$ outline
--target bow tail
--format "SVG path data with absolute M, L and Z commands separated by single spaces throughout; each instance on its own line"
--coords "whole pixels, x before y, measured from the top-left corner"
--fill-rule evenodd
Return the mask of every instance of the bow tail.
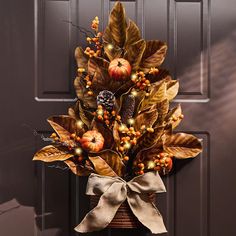
M 157 234 L 163 233 L 167 232 L 167 231 L 164 224 L 163 219 L 160 213 L 153 203 L 151 203 L 148 194 L 139 194 L 135 192 L 129 192 L 127 199 L 128 202 L 131 209 L 134 214 L 143 225 L 150 229 L 152 233 Z
M 115 183 L 110 186 L 106 192 L 104 192 L 99 201 L 96 207 L 87 214 L 79 225 L 75 227 L 75 231 L 82 233 L 91 232 L 101 230 L 107 227 L 114 217 L 117 211 L 120 206 L 125 200 L 127 196 L 126 191 L 127 190 L 123 188 L 123 182 L 122 184 L 118 183 Z

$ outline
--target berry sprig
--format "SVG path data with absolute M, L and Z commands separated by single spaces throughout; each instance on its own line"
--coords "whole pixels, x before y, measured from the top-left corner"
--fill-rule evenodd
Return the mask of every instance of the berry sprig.
M 147 90 L 151 85 L 149 80 L 147 78 L 146 80 L 145 73 L 143 71 L 139 71 L 138 73 L 137 71 L 135 75 L 134 73 L 131 77 L 132 82 L 136 83 L 135 84 L 135 87 L 140 90 L 144 91 L 148 91 Z
M 117 118 L 116 113 L 114 110 L 110 111 L 106 110 L 102 105 L 98 105 L 96 112 L 94 112 L 94 114 L 97 118 L 99 121 L 103 121 L 109 128 L 113 127 L 114 123 L 114 122 L 116 119 Z

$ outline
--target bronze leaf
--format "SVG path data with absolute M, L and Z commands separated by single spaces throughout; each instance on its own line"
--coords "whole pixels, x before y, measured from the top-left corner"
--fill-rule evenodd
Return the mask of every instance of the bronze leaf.
M 149 110 L 139 114 L 137 116 L 135 119 L 135 121 L 134 126 L 135 130 L 140 130 L 141 126 L 144 125 L 147 127 L 152 127 L 152 126 L 157 119 L 158 115 L 157 109 L 151 109 L 153 110 Z
M 143 54 L 143 56 L 140 65 L 140 70 L 144 71 L 145 73 L 148 72 L 149 72 L 150 68 L 155 67 L 159 67 L 163 62 L 165 58 L 167 50 L 167 46 L 166 43 L 156 40 L 146 41 L 146 48 Z
M 182 133 L 178 133 L 176 134 L 172 134 L 166 141 L 164 145 L 164 149 L 167 153 L 172 154 L 175 158 L 182 159 L 191 158 L 197 156 L 202 150 L 202 145 L 200 140 L 196 137 L 190 134 Z
M 97 156 L 89 156 L 89 159 L 92 163 L 94 167 L 96 173 L 100 175 L 107 176 L 109 176 L 114 177 L 118 175 L 114 172 L 114 171 L 107 163 L 104 159 L 101 158 L 103 157 Z
M 70 169 L 75 175 L 80 176 L 87 176 L 93 172 L 92 170 L 88 169 L 85 167 L 81 165 L 77 165 L 71 160 L 67 160 L 63 162 L 70 168 Z
M 126 46 L 126 51 L 124 55 L 124 58 L 130 62 L 131 66 L 133 71 L 136 71 L 139 67 L 140 62 L 142 58 L 142 56 L 146 46 L 145 40 L 142 39 L 137 42 L 133 44 L 129 45 Z
M 179 87 L 179 82 L 176 80 L 171 80 L 167 82 L 166 98 L 170 101 L 174 99 L 178 93 Z
M 74 85 L 76 92 L 78 98 L 83 101 L 85 107 L 86 106 L 88 108 L 96 108 L 96 97 L 92 95 L 92 96 L 88 94 L 88 89 L 87 89 L 83 80 L 81 77 L 76 77 L 76 79 L 74 81 Z
M 50 162 L 59 161 L 64 161 L 72 157 L 73 157 L 73 155 L 72 153 L 68 153 L 66 148 L 53 146 L 54 145 L 49 145 L 47 146 L 46 146 L 40 150 L 34 155 L 33 160 L 36 161 Z
M 115 44 L 121 48 L 123 47 L 126 40 L 126 32 L 127 24 L 125 16 L 125 10 L 123 6 L 120 2 L 116 2 L 112 10 L 111 11 L 109 19 L 109 24 L 108 26 L 110 30 L 110 33 L 112 40 Z
M 126 39 L 125 46 L 130 45 L 135 43 L 141 39 L 141 36 L 140 31 L 138 27 L 135 23 L 134 21 L 130 20 L 129 19 L 129 24 L 127 29 L 126 32 Z
M 77 47 L 75 50 L 75 57 L 77 64 L 78 67 L 81 68 L 85 68 L 86 72 L 87 71 L 88 57 L 84 52 L 82 48 L 81 47 Z

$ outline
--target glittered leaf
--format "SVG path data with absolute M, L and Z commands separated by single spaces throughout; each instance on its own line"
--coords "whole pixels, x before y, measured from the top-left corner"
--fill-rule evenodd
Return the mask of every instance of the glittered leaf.
M 166 43 L 157 40 L 153 40 L 151 41 L 147 41 L 146 44 L 146 50 L 144 51 L 142 59 L 140 65 L 140 70 L 144 71 L 145 72 L 149 72 L 150 68 L 160 66 L 163 62 L 165 58 L 167 49 L 167 47 Z
M 50 145 L 43 148 L 36 153 L 33 158 L 34 162 L 35 160 L 39 161 L 48 162 L 60 161 L 64 161 L 72 157 L 73 155 L 73 153 L 68 153 L 66 148 L 58 147 L 52 146 L 54 145 Z
M 179 133 L 171 135 L 169 139 L 167 139 L 164 145 L 164 149 L 167 153 L 172 154 L 175 158 L 182 159 L 191 158 L 197 156 L 202 150 L 202 145 L 200 140 L 196 137 L 190 134 L 182 133 Z
M 117 175 L 107 163 L 104 159 L 101 158 L 103 157 L 97 156 L 89 156 L 89 159 L 92 163 L 94 167 L 96 173 L 100 175 L 109 176 L 113 177 L 117 176 Z
M 89 95 L 88 92 L 89 91 L 86 87 L 85 83 L 81 77 L 76 77 L 76 79 L 74 81 L 74 85 L 76 92 L 78 98 L 82 101 L 83 101 L 85 107 L 89 108 L 95 108 L 96 106 L 96 97 L 93 95 Z

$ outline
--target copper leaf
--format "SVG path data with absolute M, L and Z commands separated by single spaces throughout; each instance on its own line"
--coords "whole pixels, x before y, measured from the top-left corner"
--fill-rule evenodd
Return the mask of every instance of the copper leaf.
M 128 60 L 130 63 L 133 71 L 136 71 L 138 68 L 146 45 L 144 40 L 142 39 L 137 42 L 133 44 L 129 45 L 127 45 L 126 50 L 126 54 L 125 52 L 124 58 Z
M 123 47 L 126 39 L 126 31 L 127 25 L 125 17 L 125 11 L 123 6 L 120 2 L 116 2 L 110 14 L 109 21 L 109 26 L 111 37 L 115 44 L 121 48 Z
M 89 107 L 94 108 L 96 107 L 96 97 L 92 95 L 92 96 L 88 94 L 88 89 L 87 89 L 85 84 L 82 78 L 80 77 L 76 77 L 76 79 L 74 81 L 74 85 L 76 92 L 78 98 L 83 101 L 84 105 L 89 108 Z
M 158 116 L 157 110 L 155 109 L 151 109 L 153 110 L 149 110 L 139 114 L 137 116 L 135 119 L 135 121 L 134 126 L 135 130 L 140 130 L 141 126 L 144 125 L 148 127 L 152 127 L 152 126 L 156 120 Z
M 155 126 L 162 125 L 168 113 L 169 109 L 169 101 L 166 99 L 161 102 L 157 104 L 156 103 L 156 108 L 158 113 L 158 117 L 154 125 Z
M 135 43 L 141 39 L 140 31 L 138 27 L 135 23 L 134 21 L 130 20 L 129 19 L 129 23 L 126 33 L 126 40 L 125 45 L 130 45 L 134 43 Z
M 81 47 L 77 47 L 75 50 L 75 57 L 77 64 L 78 67 L 85 68 L 87 71 L 88 56 L 86 55 Z
M 67 149 L 60 147 L 61 148 L 51 145 L 47 146 L 46 146 L 40 150 L 34 155 L 33 159 L 34 161 L 37 160 L 46 162 L 63 161 L 64 161 L 72 157 L 74 155 L 71 153 L 69 153 L 66 151 Z
M 68 145 L 74 146 L 77 144 L 72 140 L 70 138 L 71 134 L 74 133 L 81 133 L 84 131 L 79 128 L 76 127 L 76 120 L 69 116 L 63 115 L 59 115 L 61 116 L 52 116 L 47 119 L 47 120 L 52 127 L 58 135 L 60 137 L 60 141 L 63 142 Z
M 117 175 L 113 170 L 102 157 L 98 156 L 89 156 L 89 159 L 92 163 L 94 167 L 96 173 L 100 175 L 108 176 L 112 176 L 113 177 L 117 176 Z
M 153 105 L 162 102 L 166 97 L 166 84 L 163 80 L 161 83 L 154 84 L 152 88 L 151 89 L 150 95 L 143 100 L 141 104 L 140 111 L 144 110 Z
M 178 93 L 179 87 L 179 82 L 175 80 L 170 80 L 172 81 L 167 82 L 167 85 L 166 98 L 170 101 L 174 99 Z
M 120 157 L 117 152 L 110 150 L 104 150 L 98 154 L 102 159 L 106 161 L 106 162 L 118 176 L 123 176 L 125 167 Z
M 80 165 L 76 165 L 72 160 L 67 160 L 63 162 L 70 168 L 70 169 L 75 175 L 82 176 L 87 176 L 92 172 L 91 170 L 86 168 L 86 167 Z
M 182 114 L 182 110 L 180 104 L 178 106 L 169 111 L 165 119 L 167 125 L 171 125 L 172 127 L 172 129 L 174 129 L 178 126 L 181 121 L 181 119 L 177 118 Z M 176 117 L 176 119 L 173 119 L 173 117 Z
M 147 41 L 146 44 L 146 50 L 145 50 L 141 61 L 140 68 L 142 71 L 147 72 L 149 71 L 151 67 L 156 67 L 160 66 L 163 62 L 165 58 L 167 50 L 167 46 L 166 43 L 157 40 L 153 40 L 151 41 Z
M 173 155 L 175 157 L 179 159 L 183 159 L 190 158 L 197 156 L 202 150 L 202 145 L 200 140 L 196 137 L 190 134 L 182 133 L 179 133 L 171 135 L 169 139 L 167 139 L 164 145 L 164 150 L 169 153 Z

